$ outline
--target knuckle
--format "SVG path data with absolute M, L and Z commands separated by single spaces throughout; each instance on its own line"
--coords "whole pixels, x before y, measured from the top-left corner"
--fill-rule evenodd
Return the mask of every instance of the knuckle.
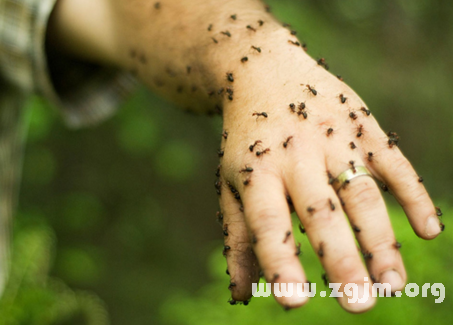
M 374 181 L 366 177 L 361 177 L 361 179 L 359 178 L 355 184 L 349 184 L 350 188 L 344 195 L 345 199 L 354 205 L 358 205 L 366 207 L 374 207 L 381 203 L 383 199 Z
M 352 282 L 360 278 L 363 273 L 363 267 L 360 258 L 357 253 L 353 254 L 348 253 L 339 257 L 335 261 L 334 259 L 333 267 L 335 274 L 331 277 L 340 279 L 344 282 Z M 363 281 L 363 276 L 361 280 Z

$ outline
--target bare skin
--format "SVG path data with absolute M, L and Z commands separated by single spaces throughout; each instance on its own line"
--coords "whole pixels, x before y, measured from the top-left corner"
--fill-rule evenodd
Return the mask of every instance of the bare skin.
M 312 245 L 327 273 L 330 282 L 363 284 L 365 277 L 373 276 L 377 281 L 390 283 L 393 291 L 403 289 L 407 277 L 382 196 L 375 182 L 369 177 L 357 177 L 337 193 L 329 183 L 328 171 L 335 177 L 349 168 L 351 159 L 356 166 L 366 166 L 375 178 L 385 183 L 404 209 L 416 234 L 423 239 L 434 239 L 441 231 L 434 206 L 418 176 L 396 145 L 389 145 L 389 137 L 382 131 L 364 103 L 353 90 L 307 55 L 297 39 L 265 10 L 265 5 L 256 0 L 217 1 L 213 0 L 167 0 L 158 2 L 142 0 L 60 0 L 53 14 L 49 30 L 49 41 L 63 53 L 126 69 L 136 74 L 149 87 L 180 104 L 183 108 L 197 112 L 223 112 L 224 129 L 229 134 L 221 139 L 220 207 L 224 217 L 223 221 L 228 269 L 234 286 L 230 286 L 233 300 L 244 301 L 251 297 L 251 283 L 258 281 L 260 268 L 268 282 L 299 283 L 308 281 L 297 256 L 293 234 L 288 234 L 292 227 L 286 195 L 289 196 Z M 364 312 L 374 305 L 376 299 L 370 298 L 366 304 L 350 304 L 345 297 L 337 299 L 344 309 L 351 312 Z M 275 297 L 282 306 L 293 308 L 303 305 L 308 299 L 295 297 Z M 371 253 L 364 265 L 353 236 L 358 239 L 361 251 Z M 253 167 L 253 171 L 243 171 L 245 166 Z

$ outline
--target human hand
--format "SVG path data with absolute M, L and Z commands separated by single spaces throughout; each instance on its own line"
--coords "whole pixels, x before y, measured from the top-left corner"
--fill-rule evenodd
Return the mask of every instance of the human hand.
M 219 179 L 216 184 L 219 190 L 227 260 L 233 301 L 245 301 L 251 297 L 252 283 L 259 281 L 260 267 L 269 283 L 295 283 L 303 283 L 307 281 L 298 257 L 291 224 L 290 209 L 295 210 L 314 250 L 317 254 L 331 282 L 362 285 L 366 282 L 370 282 L 370 297 L 372 282 L 391 283 L 392 292 L 403 289 L 407 276 L 382 195 L 371 177 L 358 177 L 341 187 L 338 193 L 333 188 L 334 179 L 346 170 L 364 166 L 393 194 L 404 209 L 416 234 L 423 239 L 432 239 L 440 233 L 441 229 L 436 210 L 417 174 L 398 148 L 398 135 L 384 133 L 363 101 L 343 81 L 327 72 L 320 63 L 300 53 L 301 48 L 289 45 L 281 50 L 268 43 L 275 57 L 289 50 L 288 60 L 276 60 L 278 67 L 262 64 L 263 56 L 268 55 L 269 49 L 262 46 L 260 54 L 250 49 L 247 62 L 234 72 L 234 81 L 226 81 L 233 93 L 233 101 L 226 95 L 224 105 L 224 131 L 220 153 Z M 374 305 L 375 297 L 362 304 L 349 304 L 345 295 L 338 300 L 342 307 L 351 312 L 364 312 Z M 276 297 L 277 302 L 288 308 L 303 305 L 308 298 Z M 354 236 L 361 247 L 358 251 Z M 367 267 L 362 264 L 361 252 Z

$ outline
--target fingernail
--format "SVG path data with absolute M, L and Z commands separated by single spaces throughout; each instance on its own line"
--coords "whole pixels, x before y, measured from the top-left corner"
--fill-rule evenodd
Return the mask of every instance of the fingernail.
M 426 224 L 425 231 L 425 232 L 427 236 L 432 237 L 436 236 L 441 232 L 439 220 L 437 216 L 430 216 Z
M 364 298 L 365 289 L 363 284 L 357 284 L 357 298 L 358 298 L 365 301 L 361 302 L 357 301 L 353 303 L 348 302 L 348 298 L 349 299 L 353 298 L 344 293 L 340 303 L 345 310 L 352 313 L 357 313 L 364 312 L 370 309 L 374 305 L 376 300 L 372 297 L 371 290 L 371 285 L 368 286 L 368 295 L 366 301 L 362 298 Z
M 389 270 L 384 272 L 381 276 L 379 280 L 380 283 L 386 283 L 390 284 L 391 288 L 391 292 L 395 292 L 396 290 L 400 290 L 404 287 L 404 283 L 400 275 L 397 271 L 393 270 Z

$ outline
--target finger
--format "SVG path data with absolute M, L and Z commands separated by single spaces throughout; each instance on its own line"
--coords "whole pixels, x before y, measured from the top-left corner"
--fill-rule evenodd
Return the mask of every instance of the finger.
M 227 272 L 230 276 L 230 283 L 229 288 L 231 291 L 233 305 L 237 301 L 248 301 L 252 296 L 252 283 L 259 283 L 259 267 L 258 262 L 252 248 L 252 246 L 245 222 L 240 201 L 236 200 L 231 190 L 228 186 L 223 186 L 220 198 L 220 205 L 223 217 L 219 218 L 222 225 L 224 240 L 224 248 L 223 253 L 226 257 L 227 261 Z
M 346 283 L 354 283 L 364 290 L 364 278 L 369 276 L 357 251 L 353 235 L 347 221 L 344 216 L 340 203 L 333 188 L 329 186 L 326 170 L 317 162 L 324 161 L 324 157 L 318 156 L 312 156 L 298 161 L 299 163 L 289 167 L 294 171 L 286 178 L 288 189 L 292 198 L 296 211 L 305 229 L 312 246 L 316 252 L 331 282 L 343 284 L 342 289 Z M 373 306 L 375 299 L 370 297 L 366 303 L 348 303 L 348 297 L 345 295 L 337 300 L 345 310 L 352 312 L 364 312 Z
M 289 209 L 280 175 L 269 169 L 262 168 L 261 170 L 255 169 L 250 178 L 250 182 L 241 190 L 244 204 L 247 224 L 254 240 L 254 250 L 266 278 L 267 282 L 293 284 L 293 294 L 289 297 L 274 297 L 278 302 L 286 308 L 292 308 L 300 306 L 307 301 L 308 297 L 299 297 L 296 293 L 296 283 L 306 283 L 306 279 L 296 252 L 293 235 Z
M 441 231 L 440 223 L 434 206 L 425 188 L 410 163 L 395 146 L 386 150 L 382 150 L 380 159 L 369 163 L 374 172 L 387 185 L 403 208 L 416 234 L 420 237 L 426 239 L 434 239 Z
M 373 281 L 377 281 L 390 284 L 393 292 L 397 290 L 401 290 L 404 286 L 407 278 L 402 259 L 398 249 L 393 231 L 383 198 L 376 184 L 372 178 L 367 176 L 361 176 L 351 180 L 350 183 L 340 189 L 338 193 L 344 203 L 344 209 L 348 216 L 361 248 L 362 253 Z M 330 159 L 332 165 L 331 170 L 337 175 L 344 171 L 337 168 L 342 164 L 334 159 Z M 357 170 L 358 166 L 365 164 L 357 159 L 353 166 L 351 166 L 351 170 Z

